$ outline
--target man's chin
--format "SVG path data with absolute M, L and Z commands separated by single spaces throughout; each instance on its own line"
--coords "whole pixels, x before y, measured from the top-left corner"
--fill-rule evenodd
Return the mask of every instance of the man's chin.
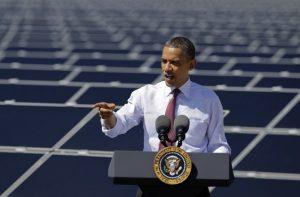
M 166 80 L 164 80 L 166 85 L 169 87 L 174 87 L 175 85 L 175 84 L 165 79 Z

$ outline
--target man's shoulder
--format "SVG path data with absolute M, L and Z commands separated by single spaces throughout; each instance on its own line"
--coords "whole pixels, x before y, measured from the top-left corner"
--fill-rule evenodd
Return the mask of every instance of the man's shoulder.
M 159 82 L 155 84 L 147 84 L 135 90 L 134 92 L 137 92 L 142 94 L 147 93 L 151 93 L 155 92 L 162 89 L 160 88 L 163 88 L 164 84 L 164 83 L 162 80 L 161 82 Z
M 203 97 L 210 100 L 214 100 L 216 99 L 218 100 L 219 98 L 215 92 L 211 89 L 200 84 L 196 83 L 192 81 L 191 82 L 191 91 L 193 95 L 194 93 L 196 97 L 197 96 Z

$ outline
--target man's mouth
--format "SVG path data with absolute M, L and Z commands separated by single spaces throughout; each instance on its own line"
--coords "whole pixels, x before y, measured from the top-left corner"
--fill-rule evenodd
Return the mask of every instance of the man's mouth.
M 165 74 L 165 78 L 168 79 L 173 79 L 174 77 L 174 75 L 170 74 Z

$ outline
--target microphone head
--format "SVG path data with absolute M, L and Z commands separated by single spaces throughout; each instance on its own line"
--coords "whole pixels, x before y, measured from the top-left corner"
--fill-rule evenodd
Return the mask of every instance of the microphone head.
M 171 127 L 171 123 L 169 118 L 164 115 L 159 116 L 156 120 L 155 124 L 156 128 L 156 131 L 159 133 L 168 133 Z
M 184 115 L 180 115 L 176 117 L 174 121 L 174 128 L 176 132 L 176 134 L 184 134 L 188 131 L 190 122 L 189 121 L 188 117 Z

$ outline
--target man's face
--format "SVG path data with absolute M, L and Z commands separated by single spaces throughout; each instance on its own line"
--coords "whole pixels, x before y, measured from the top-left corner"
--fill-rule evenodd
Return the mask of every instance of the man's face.
M 178 88 L 180 87 L 188 80 L 189 76 L 189 70 L 193 69 L 195 65 L 195 60 L 188 60 L 184 55 L 184 54 L 180 48 L 174 48 L 166 46 L 163 49 L 161 61 L 162 73 L 167 86 L 175 86 L 173 87 Z

